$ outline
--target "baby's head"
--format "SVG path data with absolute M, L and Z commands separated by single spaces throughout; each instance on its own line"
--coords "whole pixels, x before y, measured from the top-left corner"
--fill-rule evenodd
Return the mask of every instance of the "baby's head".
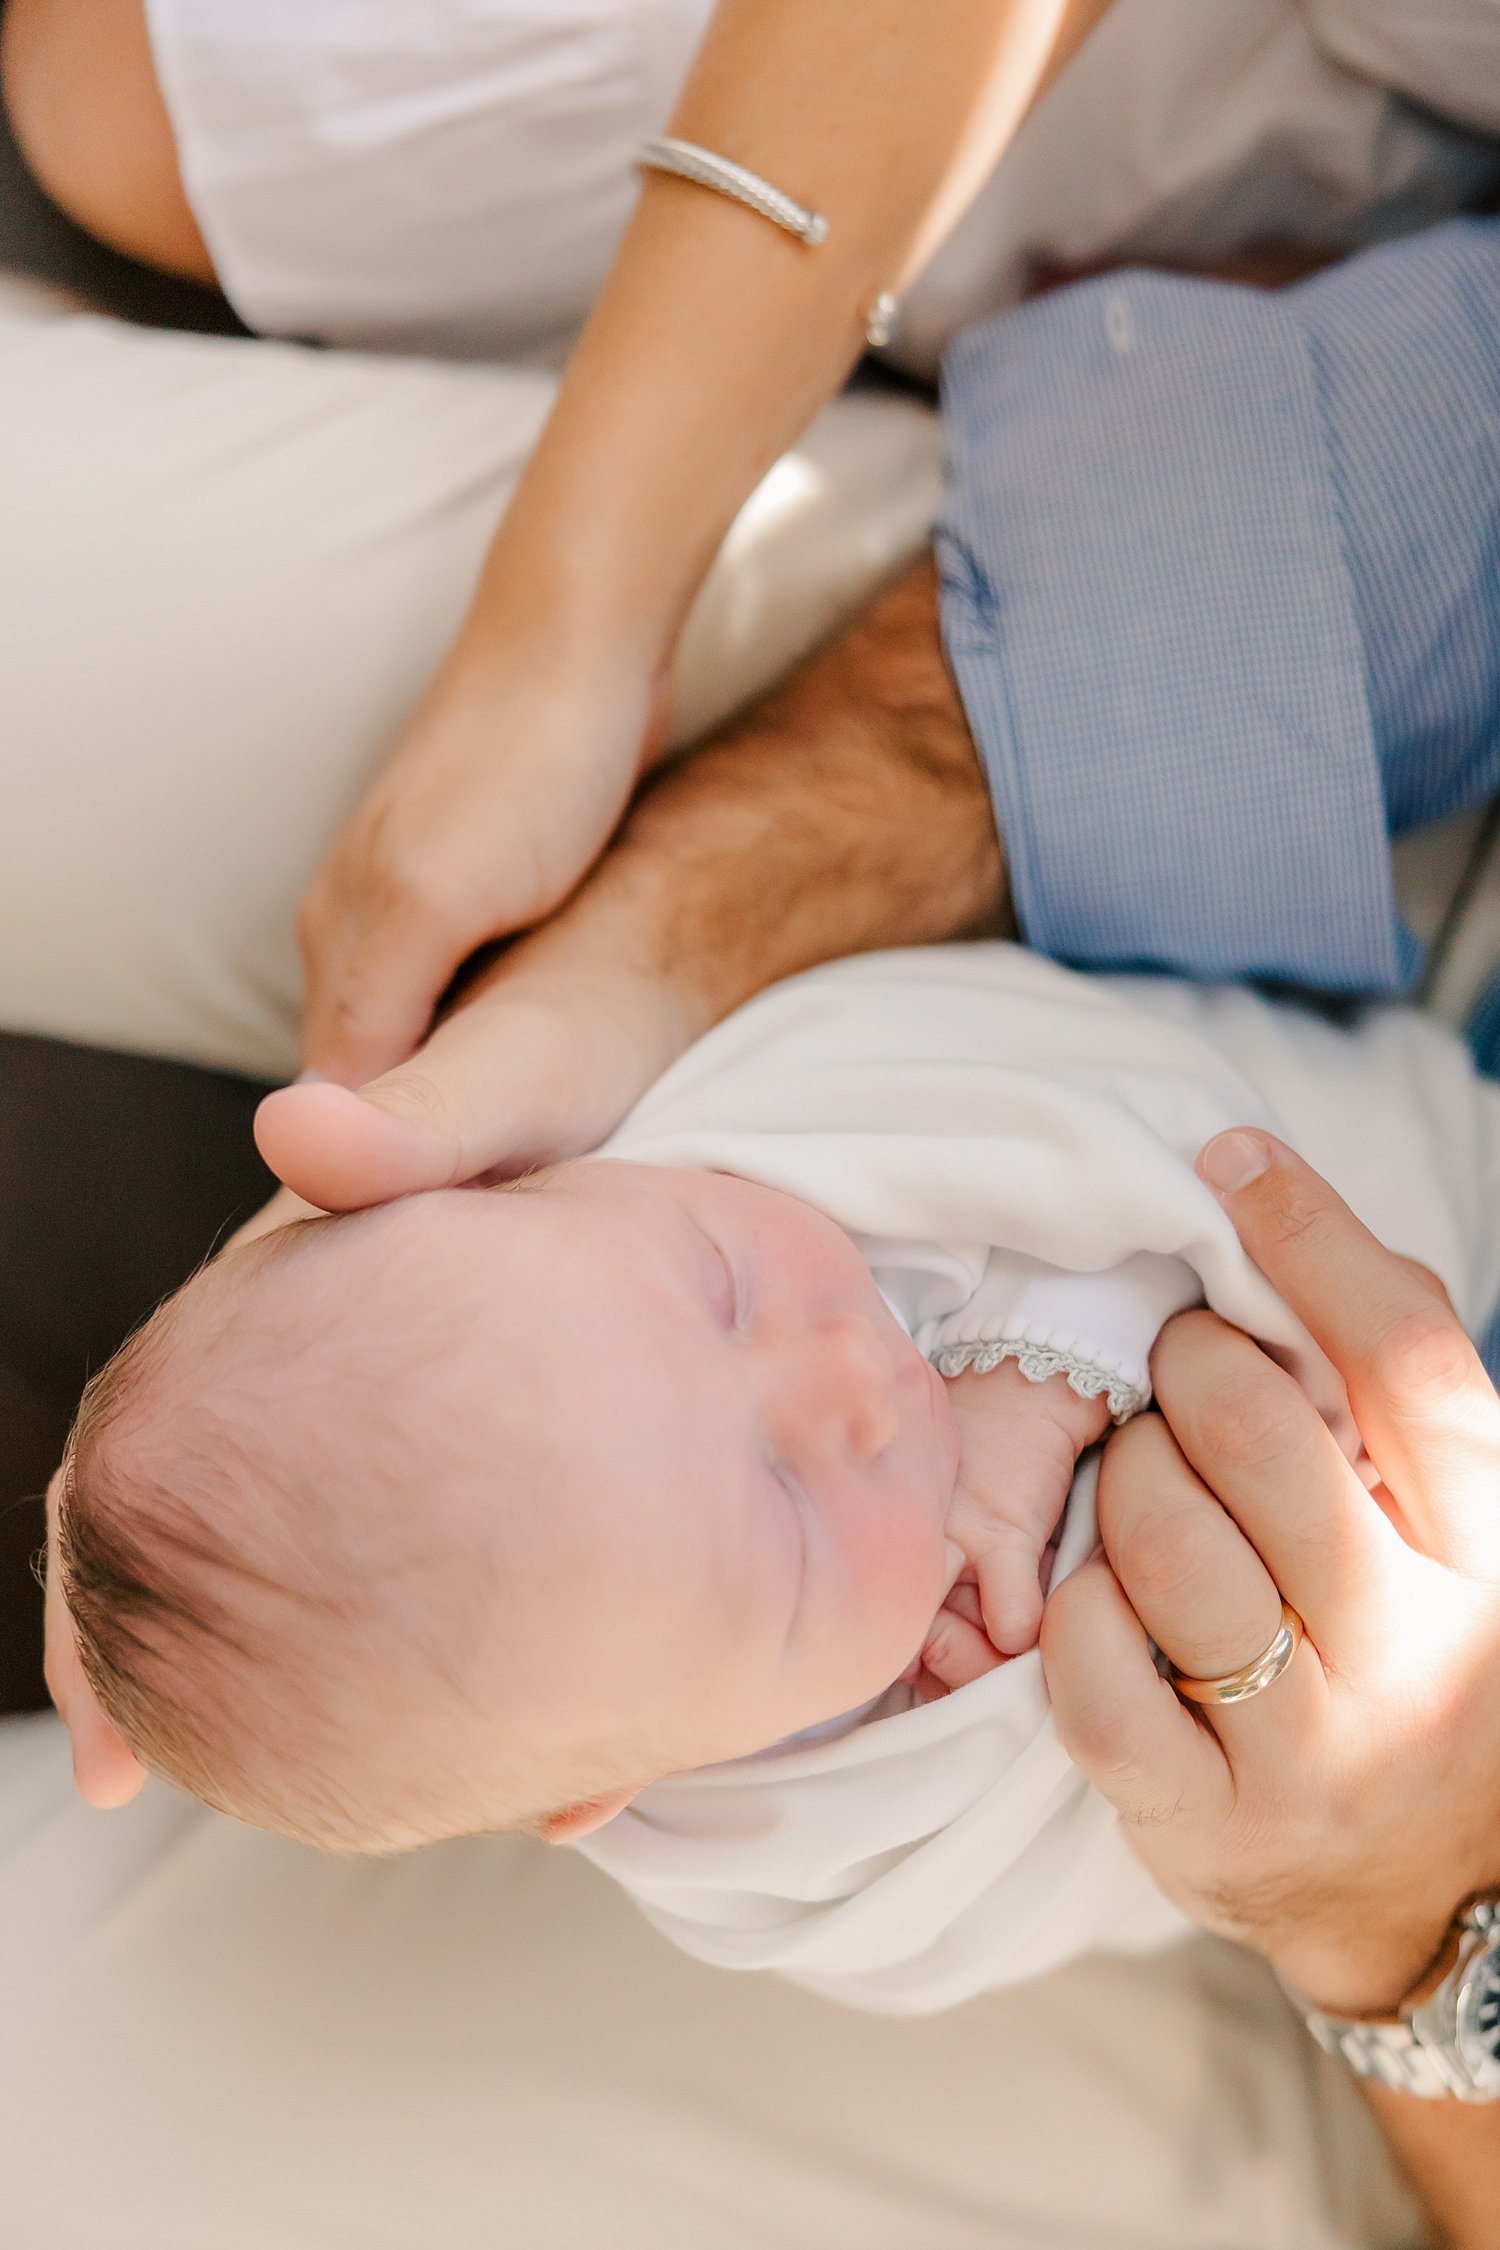
M 60 1488 L 55 1553 L 82 1663 L 107 1716 L 145 1761 L 224 1810 L 332 1848 L 389 1851 L 461 1833 L 517 1828 L 576 1835 L 661 1775 L 745 1754 L 867 1700 L 896 1677 L 919 1647 L 946 1586 L 944 1527 L 958 1448 L 941 1383 L 888 1312 L 858 1251 L 835 1224 L 795 1198 L 726 1175 L 599 1162 L 564 1166 L 519 1188 L 436 1193 L 352 1217 L 308 1221 L 226 1254 L 179 1293 L 94 1382 L 80 1412 Z

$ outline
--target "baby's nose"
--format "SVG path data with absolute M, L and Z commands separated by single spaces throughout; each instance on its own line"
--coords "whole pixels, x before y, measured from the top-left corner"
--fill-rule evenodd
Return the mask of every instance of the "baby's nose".
M 841 1427 L 841 1433 L 851 1452 L 860 1459 L 872 1459 L 894 1442 L 899 1426 L 890 1353 L 868 1320 L 852 1315 L 829 1319 L 819 1325 L 814 1360 L 814 1398 L 821 1415 L 831 1416 Z

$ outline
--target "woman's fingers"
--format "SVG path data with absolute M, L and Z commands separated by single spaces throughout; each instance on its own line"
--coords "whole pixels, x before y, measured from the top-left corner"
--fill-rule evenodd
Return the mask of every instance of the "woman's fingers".
M 371 876 L 368 892 L 350 894 L 341 861 L 324 871 L 305 902 L 297 922 L 305 985 L 302 1046 L 310 1068 L 331 1079 L 356 1087 L 412 1054 L 431 1023 L 434 1007 L 462 960 L 490 932 L 457 925 L 436 899 L 425 899 L 412 887 L 377 892 Z
M 1385 1591 L 1401 1542 L 1296 1381 L 1246 1337 L 1206 1311 L 1179 1315 L 1162 1333 L 1152 1354 L 1152 1377 L 1158 1405 L 1200 1491 L 1215 1499 L 1252 1547 L 1282 1595 L 1299 1611 L 1318 1645 L 1332 1654 L 1347 1653 L 1348 1640 L 1386 1617 Z
M 1059 1735 L 1070 1755 L 1127 1822 L 1141 1826 L 1189 1824 L 1223 1815 L 1232 1801 L 1233 1787 L 1225 1752 L 1209 1730 L 1199 1725 L 1156 1670 L 1145 1630 L 1104 1557 L 1093 1557 L 1053 1590 L 1040 1629 L 1043 1662 Z
M 1324 1181 L 1272 1135 L 1238 1129 L 1211 1140 L 1199 1157 L 1199 1169 L 1232 1218 L 1246 1248 L 1303 1321 L 1345 1380 L 1361 1434 L 1415 1544 L 1431 1556 L 1478 1575 L 1500 1577 L 1500 1512 L 1494 1498 L 1500 1473 L 1500 1400 L 1442 1290 L 1429 1274 L 1385 1250 Z
M 309 1066 L 346 1085 L 360 1085 L 411 1055 L 449 981 L 478 946 L 534 927 L 572 892 L 619 821 L 635 782 L 658 694 L 656 661 L 641 649 L 584 651 L 556 645 L 557 618 L 545 601 L 535 615 L 529 589 L 458 646 L 416 714 L 397 753 L 334 844 L 310 889 L 298 924 L 306 977 L 304 1048 Z

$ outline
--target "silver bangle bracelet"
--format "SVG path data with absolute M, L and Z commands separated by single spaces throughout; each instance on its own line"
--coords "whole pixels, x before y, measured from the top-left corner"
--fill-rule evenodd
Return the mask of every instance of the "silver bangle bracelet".
M 829 225 L 826 216 L 803 205 L 752 171 L 700 145 L 670 137 L 651 137 L 640 143 L 634 160 L 638 168 L 665 172 L 730 198 L 813 248 L 827 240 Z M 866 342 L 877 348 L 889 342 L 896 324 L 897 301 L 890 292 L 880 292 L 867 316 Z
M 698 145 L 671 137 L 648 138 L 639 145 L 635 160 L 638 167 L 670 173 L 731 198 L 814 248 L 827 239 L 828 221 L 823 214 L 812 211 L 747 168 Z

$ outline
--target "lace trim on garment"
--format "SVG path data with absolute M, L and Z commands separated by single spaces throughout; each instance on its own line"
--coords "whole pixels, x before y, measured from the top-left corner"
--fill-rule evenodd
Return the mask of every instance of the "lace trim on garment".
M 934 1355 L 932 1363 L 944 1378 L 970 1371 L 984 1373 L 1011 1359 L 1028 1382 L 1041 1383 L 1060 1373 L 1078 1395 L 1089 1400 L 1105 1397 L 1113 1422 L 1122 1424 L 1144 1409 L 1150 1402 L 1149 1388 L 1082 1355 L 1022 1337 L 972 1341 L 944 1346 Z

